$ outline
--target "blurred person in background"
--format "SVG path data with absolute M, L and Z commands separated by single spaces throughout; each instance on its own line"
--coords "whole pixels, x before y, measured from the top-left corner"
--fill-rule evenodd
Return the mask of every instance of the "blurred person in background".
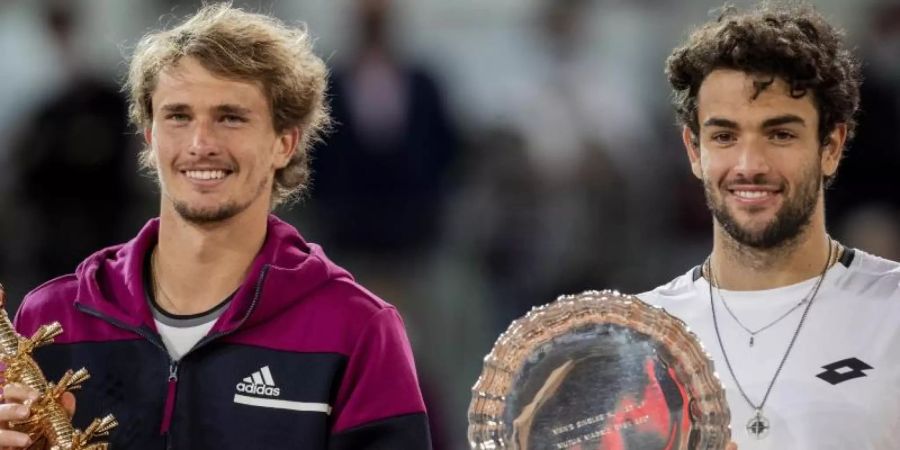
M 311 39 L 305 29 L 292 28 L 271 17 L 248 13 L 225 4 L 208 5 L 172 29 L 149 34 L 137 45 L 129 70 L 130 118 L 146 139 L 140 160 L 159 179 L 160 217 L 149 222 L 132 241 L 94 253 L 71 274 L 43 284 L 26 297 L 15 319 L 18 332 L 30 336 L 43 322 L 60 321 L 66 332 L 33 355 L 49 379 L 58 379 L 68 368 L 85 366 L 93 377 L 80 393 L 77 409 L 70 394 L 64 401 L 74 412 L 73 424 L 82 430 L 92 418 L 114 413 L 120 424 L 109 436 L 111 448 L 146 449 L 170 448 L 265 449 L 430 449 L 429 429 L 409 345 L 397 310 L 356 283 L 350 274 L 330 261 L 319 246 L 305 242 L 296 229 L 269 213 L 273 208 L 301 194 L 309 181 L 308 153 L 328 124 L 325 63 L 312 52 Z M 0 424 L 27 419 L 36 392 L 19 384 L 4 386 Z M 22 448 L 32 444 L 26 434 L 5 430 L 0 431 L 0 448 Z
M 492 303 L 499 311 L 489 310 L 483 311 L 491 323 L 491 330 L 498 332 L 535 301 L 535 296 L 548 288 L 540 275 L 545 263 L 541 258 L 539 241 L 543 224 L 539 200 L 539 174 L 528 155 L 524 136 L 515 129 L 501 128 L 483 130 L 472 139 L 471 149 L 466 151 L 461 170 L 464 175 L 452 213 L 448 215 L 450 235 L 454 248 L 466 252 L 465 262 L 471 266 L 476 262 L 474 269 L 485 278 Z
M 81 260 L 97 249 L 127 239 L 125 225 L 138 197 L 134 188 L 133 157 L 136 141 L 128 131 L 126 102 L 114 83 L 89 70 L 81 52 L 74 42 L 83 14 L 76 2 L 53 1 L 46 4 L 43 11 L 44 24 L 56 48 L 63 81 L 62 88 L 39 106 L 15 137 L 12 145 L 10 174 L 15 180 L 11 193 L 16 214 L 6 219 L 18 222 L 14 227 L 18 237 L 13 254 L 6 255 L 13 264 L 15 285 L 35 285 L 38 277 L 55 277 L 68 272 Z
M 332 108 L 336 129 L 314 162 L 316 177 L 313 194 L 323 234 L 342 251 L 361 257 L 374 256 L 380 260 L 387 254 L 396 259 L 415 258 L 430 250 L 436 241 L 440 216 L 443 210 L 449 171 L 457 153 L 458 138 L 443 98 L 443 89 L 436 78 L 423 66 L 408 59 L 391 44 L 392 0 L 360 0 L 353 3 L 352 15 L 355 43 L 344 58 L 335 63 L 331 80 Z
M 713 249 L 706 261 L 669 283 L 640 296 L 681 318 L 705 344 L 722 376 L 732 417 L 732 435 L 741 450 L 798 448 L 835 449 L 884 449 L 900 447 L 896 430 L 900 424 L 900 363 L 895 352 L 900 343 L 900 264 L 840 244 L 829 236 L 825 223 L 824 188 L 836 174 L 847 142 L 852 139 L 859 100 L 860 64 L 842 42 L 843 34 L 810 6 L 763 4 L 745 13 L 727 7 L 720 17 L 696 29 L 668 58 L 666 72 L 672 86 L 684 144 L 693 174 L 702 181 L 713 220 Z
M 459 154 L 459 137 L 444 98 L 445 88 L 427 65 L 412 58 L 395 44 L 396 12 L 392 0 L 358 0 L 349 3 L 348 19 L 353 35 L 350 48 L 339 53 L 333 64 L 331 80 L 331 103 L 335 126 L 326 143 L 313 159 L 314 177 L 310 206 L 316 232 L 338 258 L 348 261 L 349 268 L 375 292 L 390 298 L 413 326 L 409 328 L 420 355 L 421 382 L 429 408 L 435 448 L 443 448 L 445 439 L 440 425 L 442 400 L 436 377 L 428 373 L 441 373 L 442 356 L 434 355 L 433 349 L 444 344 L 445 334 L 439 332 L 445 319 L 435 313 L 433 285 L 425 283 L 441 236 L 441 227 L 452 172 Z
M 499 209 L 513 208 L 522 212 L 512 216 L 509 211 L 494 215 L 522 221 L 506 230 L 504 222 L 482 222 L 482 226 L 496 226 L 491 233 L 497 241 L 486 246 L 499 312 L 498 323 L 505 324 L 532 306 L 543 303 L 562 292 L 573 292 L 608 283 L 617 269 L 629 224 L 628 200 L 632 192 L 626 176 L 629 159 L 640 155 L 646 142 L 631 132 L 641 114 L 629 95 L 631 86 L 606 76 L 611 72 L 590 56 L 589 33 L 595 2 L 591 0 L 550 0 L 537 3 L 533 12 L 534 70 L 510 82 L 509 107 L 503 133 L 516 136 L 521 148 L 479 146 L 482 154 L 473 156 L 487 163 L 502 159 L 513 159 L 513 155 L 492 155 L 498 152 L 520 151 L 516 166 L 503 168 L 495 183 L 510 197 L 494 204 Z M 512 190 L 506 180 L 522 170 L 528 174 L 527 189 Z
M 837 223 L 855 215 L 858 209 L 866 209 L 870 206 L 887 209 L 889 215 L 900 215 L 900 189 L 896 180 L 900 169 L 900 103 L 900 2 L 878 2 L 871 7 L 863 43 L 860 47 L 863 60 L 863 84 L 861 88 L 859 123 L 852 147 L 842 162 L 840 174 L 836 177 L 834 185 L 826 193 L 829 207 L 827 211 L 828 220 Z M 876 247 L 863 249 L 878 253 Z M 895 222 L 894 226 L 900 230 L 900 222 Z

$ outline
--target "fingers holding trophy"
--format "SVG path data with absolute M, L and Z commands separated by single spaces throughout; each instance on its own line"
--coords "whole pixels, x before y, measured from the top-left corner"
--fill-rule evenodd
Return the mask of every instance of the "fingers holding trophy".
M 17 408 L 18 414 L 10 413 L 17 419 L 8 421 L 8 429 L 20 433 L 12 438 L 32 443 L 30 448 L 56 450 L 107 450 L 109 445 L 98 440 L 118 425 L 112 414 L 92 421 L 83 431 L 74 428 L 65 405 L 71 403 L 68 392 L 76 390 L 90 377 L 86 369 L 82 368 L 76 371 L 68 370 L 57 383 L 49 382 L 31 355 L 34 349 L 52 343 L 54 338 L 63 332 L 61 325 L 57 322 L 41 326 L 32 337 L 26 338 L 16 332 L 5 309 L 7 295 L 0 284 L 0 362 L 3 366 L 2 375 L 5 386 L 16 386 L 10 390 L 21 390 L 25 409 Z M 18 396 L 4 395 L 4 403 L 16 402 Z M 27 435 L 28 439 L 24 439 L 21 434 Z

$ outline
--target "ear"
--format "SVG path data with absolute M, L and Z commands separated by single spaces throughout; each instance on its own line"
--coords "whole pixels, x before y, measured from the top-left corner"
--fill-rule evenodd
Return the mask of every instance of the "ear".
M 702 179 L 702 169 L 700 155 L 699 140 L 690 129 L 688 126 L 683 126 L 682 133 L 682 139 L 691 165 L 691 169 L 693 173 L 698 179 Z
M 835 174 L 842 156 L 847 136 L 848 129 L 846 123 L 838 123 L 827 137 L 827 141 L 823 144 L 821 154 L 821 164 L 823 175 L 830 177 Z
M 158 165 L 155 153 L 152 143 L 153 141 L 152 127 L 145 127 L 142 134 L 145 142 L 145 146 L 140 153 L 140 159 L 141 165 L 156 170 Z
M 296 151 L 297 146 L 300 138 L 300 131 L 299 127 L 290 127 L 280 135 L 274 150 L 273 161 L 273 165 L 276 170 L 281 169 L 287 166 Z

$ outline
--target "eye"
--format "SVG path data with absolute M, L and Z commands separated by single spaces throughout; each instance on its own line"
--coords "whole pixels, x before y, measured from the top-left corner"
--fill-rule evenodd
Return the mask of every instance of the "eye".
M 787 130 L 774 130 L 770 135 L 770 139 L 777 142 L 783 142 L 781 143 L 789 142 L 796 138 L 796 134 Z
M 190 120 L 190 116 L 184 113 L 170 113 L 165 116 L 165 120 L 169 120 L 177 122 L 185 122 L 189 120 Z
M 239 115 L 227 114 L 222 116 L 220 120 L 225 123 L 231 125 L 242 124 L 248 122 L 247 118 Z
M 736 139 L 733 133 L 729 132 L 717 132 L 712 134 L 710 138 L 714 142 L 721 145 L 727 145 L 733 143 Z

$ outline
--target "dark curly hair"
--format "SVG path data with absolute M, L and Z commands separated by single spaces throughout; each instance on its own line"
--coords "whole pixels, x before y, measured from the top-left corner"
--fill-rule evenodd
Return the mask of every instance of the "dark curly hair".
M 843 32 L 827 22 L 825 18 L 810 6 L 803 4 L 776 4 L 762 3 L 754 11 L 738 12 L 734 6 L 726 5 L 717 20 L 708 23 L 693 31 L 685 44 L 675 49 L 666 61 L 666 74 L 674 92 L 674 102 L 679 123 L 688 126 L 695 137 L 700 133 L 697 112 L 697 96 L 701 83 L 715 69 L 733 69 L 770 78 L 756 83 L 756 96 L 774 81 L 776 77 L 784 79 L 790 87 L 792 97 L 799 98 L 810 92 L 819 115 L 818 138 L 824 144 L 836 124 L 847 124 L 848 142 L 852 138 L 856 123 L 854 117 L 858 108 L 861 79 L 859 62 L 842 43 Z

